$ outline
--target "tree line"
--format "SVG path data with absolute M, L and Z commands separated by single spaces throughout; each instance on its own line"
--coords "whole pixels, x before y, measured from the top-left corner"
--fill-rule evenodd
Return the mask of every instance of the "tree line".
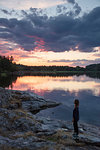
M 96 72 L 100 71 L 100 63 L 98 64 L 94 64 L 88 65 L 84 68 L 85 67 L 75 66 L 77 67 L 63 66 L 31 66 L 17 65 L 19 70 L 27 71 L 42 72 L 50 72 L 48 71 L 55 72 L 60 72 L 60 71 L 64 72 L 69 71 L 76 71 L 85 72 L 89 71 L 92 72 Z
M 11 72 L 20 71 L 24 71 L 39 72 L 54 72 L 52 73 L 56 72 L 60 73 L 60 72 L 64 73 L 63 72 L 87 72 L 89 71 L 90 73 L 91 71 L 94 72 L 100 72 L 100 63 L 98 64 L 93 64 L 89 65 L 84 68 L 79 66 L 74 67 L 66 66 L 28 66 L 17 64 L 13 62 L 14 60 L 13 56 L 8 57 L 2 56 L 0 56 L 0 73 L 3 72 Z
M 17 67 L 16 69 L 16 64 L 14 63 L 13 62 L 14 59 L 13 56 L 8 57 L 10 56 L 6 57 L 4 56 L 0 56 L 0 73 L 5 72 L 12 72 L 16 71 Z

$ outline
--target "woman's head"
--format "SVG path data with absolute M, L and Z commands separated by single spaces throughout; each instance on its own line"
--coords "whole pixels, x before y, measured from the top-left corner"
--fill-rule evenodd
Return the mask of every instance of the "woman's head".
M 80 100 L 76 99 L 74 101 L 75 106 L 79 106 L 79 101 Z

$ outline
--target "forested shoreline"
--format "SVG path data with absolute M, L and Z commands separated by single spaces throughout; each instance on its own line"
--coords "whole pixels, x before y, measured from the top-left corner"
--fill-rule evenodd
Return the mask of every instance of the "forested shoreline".
M 52 75 L 56 75 L 54 74 L 59 75 L 63 74 L 65 75 L 69 74 L 69 73 L 73 75 L 74 74 L 79 74 L 88 73 L 92 73 L 90 72 L 95 73 L 100 72 L 100 63 L 98 64 L 91 64 L 85 67 L 86 68 L 78 66 L 74 67 L 66 66 L 27 66 L 19 64 L 17 64 L 12 60 L 14 60 L 13 56 L 10 57 L 0 56 L 0 74 L 7 74 L 12 73 L 21 75 L 25 74 L 29 74 L 27 73 L 34 75 L 50 75 L 48 74 Z

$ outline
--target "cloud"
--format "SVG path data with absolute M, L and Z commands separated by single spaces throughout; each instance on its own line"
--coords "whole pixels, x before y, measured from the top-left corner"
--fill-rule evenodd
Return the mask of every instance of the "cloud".
M 96 64 L 100 63 L 100 59 L 96 59 L 94 60 L 86 60 L 80 61 L 82 60 L 74 62 L 71 64 L 74 66 L 86 66 L 92 64 Z
M 94 56 L 99 57 L 100 57 L 100 53 L 98 54 L 94 54 Z
M 75 14 L 76 16 L 80 14 L 81 10 L 81 7 L 77 4 L 79 3 L 75 3 L 74 10 L 75 8 Z
M 66 1 L 69 3 L 75 4 L 75 0 L 63 0 Z
M 10 41 L 17 44 L 25 50 L 27 51 L 34 50 L 38 48 L 39 49 L 57 52 L 65 51 L 67 50 L 68 51 L 72 49 L 74 50 L 79 49 L 79 51 L 90 52 L 94 50 L 94 47 L 96 47 L 100 46 L 100 15 L 99 17 L 100 11 L 100 7 L 96 7 L 98 8 L 93 9 L 90 13 L 86 14 L 81 17 L 74 17 L 67 14 L 60 14 L 57 16 L 48 17 L 47 15 L 42 15 L 41 11 L 37 13 L 35 13 L 34 9 L 30 8 L 31 12 L 29 13 L 28 13 L 23 10 L 24 16 L 23 18 L 19 20 L 14 18 L 10 19 L 0 18 L 0 38 L 1 38 L 9 42 Z M 76 4 L 73 6 L 78 7 Z M 79 13 L 78 11 L 77 14 Z
M 68 12 L 66 13 L 70 16 L 74 16 L 74 17 L 80 14 L 81 10 L 82 10 L 78 3 L 74 0 L 62 0 L 64 1 L 72 4 L 73 5 L 73 9 L 72 9 Z
M 13 15 L 11 14 L 16 13 L 16 14 L 18 13 L 14 10 L 13 9 L 8 11 L 9 10 L 4 9 L 0 9 L 4 14 L 9 15 Z
M 100 58 L 93 60 L 82 59 L 72 60 L 67 60 L 63 59 L 59 60 L 54 60 L 52 61 L 48 60 L 49 63 L 52 63 L 50 62 L 54 63 L 58 62 L 63 63 L 61 62 L 67 63 L 71 63 L 72 66 L 83 66 L 83 67 L 87 65 L 93 64 L 97 64 L 100 63 Z
M 7 10 L 3 9 L 1 9 L 2 12 L 6 14 L 10 15 L 10 14 Z
M 39 8 L 46 8 L 51 7 L 61 4 L 65 3 L 62 1 L 64 0 L 23 0 L 25 1 L 21 0 L 0 0 L 0 6 L 5 8 L 12 9 L 12 8 L 16 10 L 20 10 L 25 9 L 23 10 L 27 9 L 26 10 L 30 8 L 30 7 Z
M 56 11 L 58 12 L 56 13 L 65 13 L 67 9 L 67 7 L 63 5 L 57 5 Z

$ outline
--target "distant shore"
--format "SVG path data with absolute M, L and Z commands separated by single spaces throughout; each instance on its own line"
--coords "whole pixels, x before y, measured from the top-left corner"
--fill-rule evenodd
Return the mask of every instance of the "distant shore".
M 100 71 L 95 72 L 93 71 L 16 71 L 18 72 L 13 72 L 12 75 L 23 76 L 27 75 L 36 76 L 69 76 L 78 75 L 76 76 L 82 75 L 86 75 L 90 77 L 96 78 L 100 78 Z

